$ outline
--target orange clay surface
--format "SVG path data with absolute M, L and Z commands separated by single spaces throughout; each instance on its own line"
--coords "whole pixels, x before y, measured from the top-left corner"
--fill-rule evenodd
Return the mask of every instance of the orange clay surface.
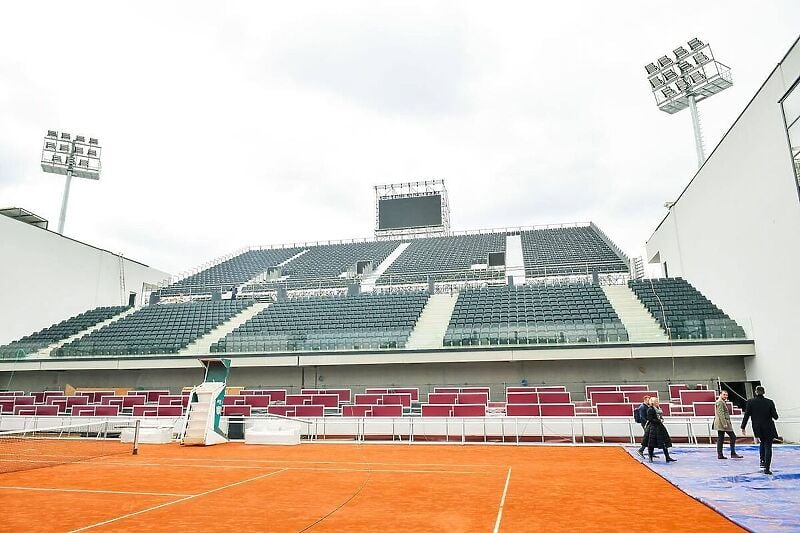
M 0 531 L 124 531 L 329 532 L 394 531 L 493 532 L 499 519 L 499 531 L 627 531 L 743 531 L 734 524 L 670 485 L 617 447 L 504 446 L 479 445 L 317 444 L 284 447 L 229 444 L 210 447 L 142 446 L 138 456 L 119 454 L 71 464 L 0 474 Z

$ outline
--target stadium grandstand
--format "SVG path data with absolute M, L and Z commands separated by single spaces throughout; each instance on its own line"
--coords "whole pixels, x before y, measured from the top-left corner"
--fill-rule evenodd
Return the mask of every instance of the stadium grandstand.
M 641 509 L 636 495 L 658 493 L 657 531 L 672 531 L 689 520 L 700 529 L 796 530 L 799 425 L 793 403 L 779 421 L 778 475 L 771 478 L 763 430 L 738 437 L 738 448 L 753 465 L 744 467 L 731 442 L 728 458 L 719 447 L 719 419 L 730 419 L 737 432 L 751 414 L 753 392 L 766 382 L 784 402 L 793 394 L 798 359 L 790 355 L 797 315 L 797 206 L 779 203 L 800 184 L 788 162 L 763 179 L 776 216 L 790 222 L 768 234 L 787 243 L 788 268 L 769 238 L 761 216 L 749 210 L 744 223 L 707 190 L 723 190 L 747 143 L 763 129 L 792 136 L 785 110 L 800 114 L 800 80 L 800 46 L 796 41 L 779 70 L 773 73 L 743 114 L 744 135 L 734 126 L 649 238 L 644 259 L 630 257 L 595 221 L 469 230 L 453 230 L 444 179 L 376 186 L 375 231 L 371 238 L 280 243 L 281 239 L 231 251 L 175 276 L 49 230 L 47 220 L 22 208 L 0 209 L 0 236 L 20 252 L 13 261 L 0 261 L 0 279 L 14 301 L 0 305 L 0 321 L 7 323 L 0 343 L 0 502 L 9 494 L 0 530 L 24 531 L 38 512 L 53 510 L 56 528 L 74 532 L 123 524 L 131 529 L 166 530 L 189 526 L 226 530 L 237 528 L 307 531 L 338 513 L 328 530 L 374 531 L 386 520 L 394 530 L 425 531 L 627 530 L 647 529 L 651 515 Z M 659 465 L 645 459 L 642 438 L 661 426 L 670 430 Z M 594 528 L 558 516 L 584 494 L 589 503 L 577 510 Z M 732 178 L 729 190 L 743 206 L 752 191 Z M 50 130 L 44 148 L 54 151 L 63 133 Z M 754 270 L 775 263 L 774 275 L 755 280 Z M 545 514 L 538 505 L 552 493 L 561 494 Z M 740 252 L 739 239 L 765 254 Z M 641 421 L 639 406 L 653 398 Z M 672 445 L 680 464 L 669 464 Z M 725 244 L 706 243 L 709 233 Z M 755 460 L 767 461 L 756 475 Z M 727 497 L 743 486 L 749 493 Z M 62 164 L 51 157 L 42 167 Z

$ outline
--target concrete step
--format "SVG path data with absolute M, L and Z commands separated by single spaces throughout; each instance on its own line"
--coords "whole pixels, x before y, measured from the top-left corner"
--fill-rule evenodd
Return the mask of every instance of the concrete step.
M 457 300 L 457 294 L 434 294 L 428 300 L 415 326 L 410 335 L 406 345 L 408 349 L 441 348 L 444 336 Z
M 506 238 L 506 278 L 512 277 L 514 285 L 521 285 L 525 283 L 525 271 L 524 262 L 521 239 L 521 235 L 508 235 Z
M 372 292 L 374 289 L 378 279 L 392 264 L 410 244 L 410 242 L 405 242 L 399 244 L 386 259 L 369 274 L 362 279 L 360 290 L 363 292 Z
M 668 342 L 668 337 L 655 318 L 650 313 L 627 285 L 610 285 L 602 287 L 605 294 L 617 314 L 628 332 L 630 342 Z

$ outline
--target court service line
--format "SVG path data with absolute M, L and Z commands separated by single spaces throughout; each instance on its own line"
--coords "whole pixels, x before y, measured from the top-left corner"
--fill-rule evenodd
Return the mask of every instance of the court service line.
M 266 463 L 287 463 L 310 464 L 352 464 L 359 465 L 396 466 L 433 467 L 437 466 L 454 467 L 500 467 L 504 465 L 486 463 L 484 464 L 457 464 L 435 463 L 398 463 L 376 462 L 352 461 L 321 461 L 299 460 L 245 459 L 225 459 L 209 457 L 207 458 L 188 458 L 170 457 L 169 460 L 184 461 L 223 462 L 243 462 Z
M 356 468 L 319 467 L 301 466 L 285 466 L 284 470 L 332 472 L 361 472 L 390 473 L 429 473 L 481 475 L 492 475 L 490 471 L 441 470 L 435 469 L 378 469 Z M 92 466 L 108 467 L 115 466 L 127 467 L 190 468 L 204 468 L 230 470 L 235 469 L 244 469 L 249 470 L 270 468 L 266 465 L 255 465 L 251 466 L 241 465 L 213 465 L 191 464 L 155 463 L 111 462 L 92 462 Z
M 510 479 L 512 469 L 509 467 L 507 476 L 505 482 L 505 484 L 500 503 L 493 533 L 498 533 L 500 525 L 502 514 L 505 502 Z
M 265 474 L 229 484 L 200 493 L 184 497 L 179 499 L 154 506 L 138 511 L 76 529 L 70 531 L 69 533 L 76 533 L 82 531 L 109 524 L 135 516 L 176 504 L 207 495 L 250 482 L 266 478 L 286 471 L 286 469 L 282 469 Z
M 177 497 L 181 497 L 192 496 L 188 494 L 162 493 L 126 491 L 104 490 L 84 489 L 57 488 L 35 487 L 11 486 L 0 486 L 0 490 L 18 490 L 35 491 L 58 492 L 92 493 L 105 494 L 133 495 L 152 496 Z
M 344 472 L 359 472 L 382 473 L 409 473 L 413 474 L 422 473 L 444 474 L 465 475 L 491 475 L 491 472 L 471 471 L 447 470 L 415 469 L 387 469 L 343 468 L 301 467 L 285 467 L 289 470 L 295 471 Z

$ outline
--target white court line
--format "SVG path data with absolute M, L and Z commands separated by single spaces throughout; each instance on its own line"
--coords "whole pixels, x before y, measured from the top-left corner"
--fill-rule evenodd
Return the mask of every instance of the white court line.
M 17 490 L 36 491 L 59 492 L 91 493 L 106 494 L 135 495 L 154 496 L 179 497 L 192 496 L 186 494 L 164 493 L 142 492 L 126 491 L 104 490 L 80 489 L 58 488 L 31 487 L 13 486 L 0 486 L 0 490 Z
M 500 525 L 502 514 L 503 509 L 506 497 L 510 479 L 511 473 L 511 467 L 509 467 L 508 472 L 505 483 L 504 489 L 502 495 L 498 512 L 493 533 L 498 533 Z
M 343 464 L 366 465 L 389 466 L 406 466 L 423 467 L 427 466 L 460 467 L 498 467 L 503 465 L 493 464 L 452 464 L 430 463 L 398 463 L 376 462 L 350 461 L 316 461 L 294 460 L 276 460 L 246 459 L 247 458 L 237 459 L 203 458 L 183 458 L 176 457 L 168 459 L 179 461 L 227 462 L 244 462 L 267 463 L 286 463 L 309 464 Z
M 492 473 L 488 471 L 439 470 L 433 469 L 383 469 L 320 467 L 314 467 L 296 466 L 298 467 L 287 466 L 282 469 L 287 470 L 324 471 L 358 472 L 395 473 L 432 473 L 455 474 L 488 475 Z M 230 469 L 263 469 L 268 467 L 264 465 L 245 466 L 243 465 L 218 465 L 151 463 L 111 462 L 106 461 L 101 463 L 90 463 L 95 467 L 117 466 L 128 467 L 156 467 L 193 468 Z
M 446 470 L 412 470 L 390 469 L 362 469 L 340 468 L 301 467 L 287 467 L 288 470 L 297 471 L 317 471 L 324 472 L 328 471 L 335 472 L 359 472 L 382 473 L 423 473 L 446 474 L 454 474 L 458 475 L 462 474 L 471 475 L 490 475 L 491 472 Z
M 187 501 L 191 499 L 196 498 L 210 494 L 236 486 L 268 477 L 284 472 L 286 469 L 279 470 L 233 483 L 197 494 L 184 497 L 179 499 L 154 506 L 138 511 L 76 529 L 68 533 L 75 533 L 116 522 L 124 519 L 169 506 Z

